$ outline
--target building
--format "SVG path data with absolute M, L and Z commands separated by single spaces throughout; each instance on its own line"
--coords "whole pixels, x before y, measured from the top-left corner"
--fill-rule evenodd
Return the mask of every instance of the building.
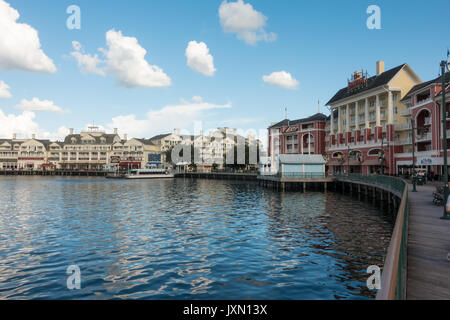
M 279 159 L 279 172 L 282 177 L 289 178 L 322 178 L 326 175 L 325 168 L 326 161 L 322 155 L 316 154 L 281 154 L 278 159 Z
M 0 169 L 5 170 L 12 170 L 25 169 L 36 170 L 48 166 L 47 152 L 49 148 L 50 142 L 49 140 L 38 140 L 33 133 L 32 139 L 17 139 L 16 135 L 15 133 L 11 139 L 0 139 Z
M 369 77 L 367 72 L 358 71 L 353 73 L 351 79 L 347 80 L 347 86 L 337 91 L 327 104 L 332 109 L 328 127 L 329 140 L 327 147 L 328 173 L 358 173 L 367 174 L 374 173 L 397 174 L 397 166 L 395 154 L 411 152 L 411 147 L 408 132 L 409 124 L 407 118 L 411 110 L 401 101 L 413 87 L 421 83 L 420 79 L 407 63 L 385 71 L 383 61 L 378 61 L 376 65 L 376 76 Z
M 225 127 L 210 131 L 206 136 L 202 131 L 199 135 L 182 135 L 176 128 L 172 134 L 168 134 L 156 136 L 150 139 L 159 147 L 166 163 L 168 157 L 167 153 L 172 151 L 175 147 L 181 145 L 191 148 L 191 158 L 187 161 L 178 162 L 186 166 L 194 161 L 198 170 L 209 171 L 215 166 L 222 168 L 226 166 L 228 161 L 234 162 L 253 163 L 255 168 L 258 166 L 258 153 L 262 148 L 261 142 L 251 135 L 246 138 L 238 134 L 238 130 Z M 231 152 L 236 151 L 236 155 L 231 159 Z M 241 156 L 245 154 L 245 158 L 238 158 L 239 151 Z
M 268 129 L 268 159 L 264 160 L 269 163 L 264 164 L 265 168 L 266 172 L 268 166 L 273 173 L 279 172 L 279 156 L 288 154 L 307 155 L 319 155 L 323 156 L 326 154 L 325 149 L 326 145 L 325 143 L 327 116 L 321 113 L 318 113 L 310 117 L 296 120 L 286 119 L 280 122 L 271 125 Z
M 59 147 L 55 144 L 51 152 L 51 162 L 57 164 L 57 169 L 74 170 L 103 170 L 104 167 L 114 163 L 112 156 L 113 146 L 123 142 L 115 129 L 113 134 L 108 134 L 96 127 L 92 126 L 87 131 L 83 131 L 76 135 L 71 128 L 69 135 L 65 137 L 64 142 Z
M 441 76 L 423 83 L 418 84 L 411 89 L 401 101 L 407 106 L 404 114 L 406 117 L 406 125 L 405 129 L 407 133 L 401 142 L 405 143 L 405 148 L 402 152 L 395 155 L 398 172 L 403 173 L 410 170 L 413 163 L 412 154 L 412 126 L 416 127 L 415 134 L 415 162 L 417 166 L 427 169 L 428 173 L 438 175 L 442 174 L 443 161 L 442 130 L 442 111 L 441 107 L 442 101 L 442 77 Z M 445 100 L 448 101 L 446 108 L 447 134 L 447 138 L 450 138 L 450 115 L 448 112 L 450 108 L 450 100 Z M 450 83 L 450 71 L 445 76 L 445 83 Z M 450 147 L 450 139 L 446 144 Z M 400 138 L 396 136 L 396 142 Z

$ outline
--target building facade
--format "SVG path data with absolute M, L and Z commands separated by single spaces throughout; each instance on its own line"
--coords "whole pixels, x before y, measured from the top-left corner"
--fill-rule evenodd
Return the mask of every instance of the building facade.
M 0 170 L 51 170 L 55 169 L 70 170 L 91 170 L 95 171 L 139 168 L 144 168 L 157 158 L 160 162 L 160 148 L 148 139 L 128 139 L 126 134 L 121 138 L 115 129 L 113 134 L 108 134 L 96 127 L 91 127 L 87 130 L 75 135 L 72 128 L 63 142 L 36 139 L 35 135 L 30 139 L 17 139 L 15 135 L 10 139 L 0 139 Z
M 378 61 L 376 65 L 376 75 L 369 78 L 367 72 L 356 71 L 347 82 L 347 86 L 339 90 L 330 100 L 327 104 L 331 110 L 331 114 L 328 126 L 327 156 L 328 160 L 328 173 L 356 173 L 369 174 L 376 173 L 397 174 L 397 161 L 396 154 L 409 152 L 411 148 L 410 137 L 408 130 L 410 123 L 407 118 L 411 111 L 407 107 L 402 100 L 413 87 L 421 83 L 420 79 L 407 63 L 385 71 L 384 62 Z
M 437 78 L 417 85 L 412 88 L 402 100 L 407 108 L 405 114 L 407 118 L 407 139 L 405 142 L 407 147 L 402 152 L 395 155 L 399 173 L 402 173 L 409 170 L 413 163 L 412 153 L 413 143 L 413 133 L 415 142 L 415 165 L 427 170 L 430 175 L 441 175 L 443 172 L 443 149 L 442 140 L 443 136 L 442 129 L 442 85 L 441 76 Z M 447 139 L 450 138 L 450 101 L 446 99 L 446 127 Z M 445 83 L 450 83 L 450 71 L 445 76 Z M 450 140 L 447 140 L 447 146 L 449 147 Z
M 320 112 L 310 117 L 296 120 L 290 120 L 286 119 L 280 122 L 271 125 L 268 129 L 268 156 L 265 160 L 263 171 L 275 173 L 279 171 L 279 159 L 280 155 L 287 155 L 291 154 L 304 155 L 320 155 L 325 156 L 326 152 L 325 150 L 326 146 L 325 142 L 326 134 L 326 125 L 328 117 Z

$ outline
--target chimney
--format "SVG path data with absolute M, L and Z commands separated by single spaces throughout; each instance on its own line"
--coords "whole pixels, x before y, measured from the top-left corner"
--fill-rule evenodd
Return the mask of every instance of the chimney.
M 74 129 L 72 128 L 69 129 L 69 134 L 72 135 L 73 135 L 74 131 Z
M 32 134 L 32 139 L 36 139 L 36 135 L 34 134 Z
M 377 61 L 376 66 L 376 74 L 379 75 L 384 72 L 384 61 Z
M 114 134 L 118 134 L 118 128 L 114 128 Z
M 174 135 L 180 135 L 180 131 L 182 130 L 178 129 L 174 129 Z
M 15 133 L 13 133 L 13 138 L 11 139 L 16 140 L 17 138 L 17 134 Z
M 128 135 L 126 134 L 124 134 L 124 140 L 127 141 L 128 141 Z

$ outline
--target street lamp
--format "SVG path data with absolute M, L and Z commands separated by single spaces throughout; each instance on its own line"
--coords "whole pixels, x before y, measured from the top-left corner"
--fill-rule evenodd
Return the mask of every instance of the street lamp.
M 350 158 L 350 145 L 348 145 L 348 149 L 347 160 L 347 176 L 349 176 L 350 170 L 350 162 L 349 164 Z
M 415 122 L 413 118 L 411 120 L 412 144 L 412 153 L 413 171 L 413 188 L 412 192 L 417 192 L 416 186 L 415 167 L 415 130 L 416 130 L 415 126 Z
M 447 149 L 446 114 L 446 94 L 445 75 L 445 71 L 448 65 L 448 62 L 443 60 L 440 65 L 441 66 L 442 82 L 442 88 L 441 92 L 442 96 L 442 103 L 441 107 L 442 111 L 442 121 L 443 141 L 443 145 L 444 167 L 444 183 L 445 181 L 444 190 L 444 213 L 441 219 L 450 220 L 450 218 L 446 210 L 446 204 L 448 197 L 449 190 L 448 189 L 448 168 Z

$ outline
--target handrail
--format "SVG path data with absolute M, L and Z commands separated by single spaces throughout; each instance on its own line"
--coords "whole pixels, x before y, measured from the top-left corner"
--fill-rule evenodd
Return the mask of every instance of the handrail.
M 381 287 L 377 294 L 376 299 L 379 300 L 402 300 L 406 298 L 407 254 L 408 228 L 408 217 L 409 213 L 408 198 L 408 184 L 404 181 L 403 181 L 405 185 L 401 202 L 398 212 L 395 225 L 384 266 L 381 281 Z
M 396 221 L 384 264 L 381 280 L 381 287 L 376 296 L 376 300 L 397 300 L 406 298 L 407 254 L 408 228 L 408 216 L 409 212 L 408 199 L 408 183 L 402 179 L 393 177 L 378 175 L 368 175 L 350 174 L 348 175 L 338 175 L 337 178 L 341 178 L 350 181 L 369 183 L 368 184 L 389 186 L 391 190 L 395 190 L 402 193 L 401 202 L 397 214 Z

